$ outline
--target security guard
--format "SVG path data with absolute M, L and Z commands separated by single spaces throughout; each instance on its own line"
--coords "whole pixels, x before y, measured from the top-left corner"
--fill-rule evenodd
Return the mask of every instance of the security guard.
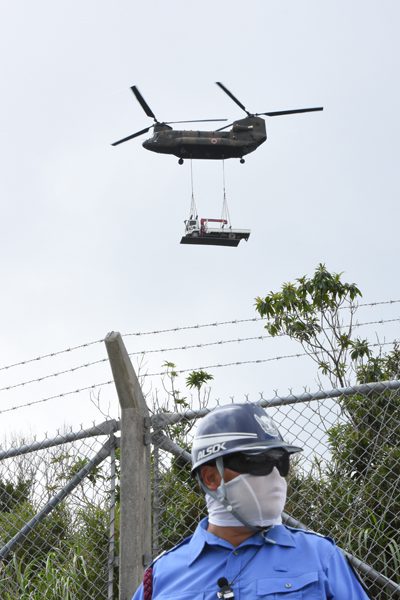
M 144 580 L 132 600 L 231 600 L 253 600 L 258 598 L 266 600 L 369 600 L 366 592 L 344 556 L 331 540 L 314 533 L 283 526 L 281 516 L 286 500 L 286 477 L 289 471 L 290 455 L 303 450 L 284 441 L 273 421 L 260 406 L 249 404 L 233 404 L 216 408 L 199 422 L 192 449 L 193 472 L 206 496 L 208 517 L 200 522 L 194 534 L 160 557 L 146 573 Z

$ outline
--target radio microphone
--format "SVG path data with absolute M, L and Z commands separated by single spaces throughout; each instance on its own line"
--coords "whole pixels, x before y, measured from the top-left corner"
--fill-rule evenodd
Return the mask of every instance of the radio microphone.
M 233 600 L 234 598 L 234 593 L 228 581 L 225 577 L 222 577 L 218 579 L 217 583 L 220 588 L 220 592 L 217 592 L 217 597 L 221 600 Z

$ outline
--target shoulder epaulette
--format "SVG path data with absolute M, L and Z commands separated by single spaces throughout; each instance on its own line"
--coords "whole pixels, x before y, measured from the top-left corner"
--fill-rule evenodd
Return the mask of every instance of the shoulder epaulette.
M 314 535 L 327 540 L 333 543 L 334 543 L 334 540 L 328 536 L 326 536 L 322 534 L 312 530 L 303 528 L 293 527 L 285 524 L 285 527 L 291 531 L 296 532 L 300 532 L 311 535 Z
M 185 538 L 180 542 L 176 545 L 169 549 L 163 551 L 153 559 L 152 560 L 148 567 L 153 567 L 153 566 L 159 559 L 168 554 L 174 551 L 184 545 L 190 542 L 192 536 L 187 536 L 189 537 Z
M 156 557 L 152 561 L 146 569 L 144 573 L 143 580 L 143 594 L 144 600 L 152 600 L 153 584 L 153 567 L 156 562 L 161 558 L 166 555 L 172 552 L 183 545 L 189 542 L 192 536 L 189 536 L 183 540 L 178 544 L 170 549 L 162 552 Z

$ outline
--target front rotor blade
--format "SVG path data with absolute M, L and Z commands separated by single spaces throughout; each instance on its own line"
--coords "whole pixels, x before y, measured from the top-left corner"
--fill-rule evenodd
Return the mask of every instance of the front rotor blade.
M 152 118 L 157 122 L 157 120 L 154 114 L 144 99 L 142 95 L 136 86 L 132 86 L 131 89 L 135 96 L 138 101 L 142 107 L 147 116 L 151 117 Z
M 149 127 L 144 129 L 129 136 L 115 142 L 110 145 L 115 146 L 132 139 L 141 135 L 149 131 L 153 126 L 151 126 Z
M 243 110 L 249 115 L 251 115 L 250 114 L 245 107 L 221 82 L 216 82 L 217 85 Z
M 189 120 L 179 121 L 167 122 L 164 124 L 172 124 L 187 123 L 206 122 L 218 122 L 216 121 L 223 122 L 229 120 L 227 119 L 198 119 L 196 120 Z
M 301 113 L 318 111 L 322 111 L 324 107 L 313 107 L 315 108 L 294 109 L 292 110 L 278 111 L 261 113 L 257 113 L 257 117 L 258 115 L 275 116 L 279 116 L 284 115 Z

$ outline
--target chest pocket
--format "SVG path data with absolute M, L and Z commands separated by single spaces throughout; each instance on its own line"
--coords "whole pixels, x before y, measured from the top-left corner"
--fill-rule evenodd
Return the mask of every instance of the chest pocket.
M 257 580 L 257 598 L 265 600 L 321 600 L 324 598 L 319 591 L 318 578 L 318 572 L 309 572 L 296 576 L 292 576 L 288 573 L 285 577 L 262 579 Z

